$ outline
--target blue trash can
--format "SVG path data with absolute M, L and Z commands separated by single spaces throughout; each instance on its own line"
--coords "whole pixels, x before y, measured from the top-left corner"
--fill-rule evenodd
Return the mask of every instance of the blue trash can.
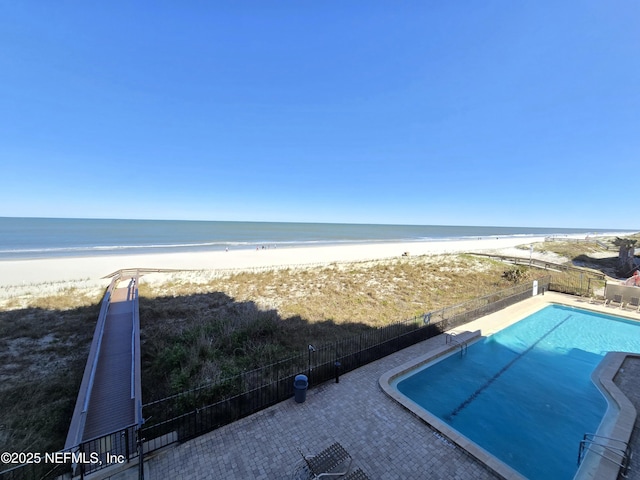
M 308 387 L 308 379 L 306 375 L 299 374 L 295 376 L 294 383 L 294 389 L 295 401 L 298 403 L 303 403 L 306 398 L 306 394 Z

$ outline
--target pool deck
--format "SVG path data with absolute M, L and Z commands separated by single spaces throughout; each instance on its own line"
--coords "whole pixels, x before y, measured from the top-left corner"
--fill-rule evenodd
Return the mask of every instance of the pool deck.
M 614 380 L 616 384 L 622 391 L 635 408 L 637 412 L 640 412 L 640 358 L 636 357 L 630 357 L 625 360 L 620 370 Z M 635 455 L 631 458 L 629 473 L 627 477 L 628 480 L 640 480 L 640 459 L 638 458 L 640 454 L 640 418 L 637 416 L 634 424 L 630 442 L 631 450 Z
M 378 381 L 384 374 L 430 351 L 443 348 L 444 334 L 420 343 L 341 376 L 339 383 L 326 383 L 308 391 L 306 401 L 300 404 L 291 399 L 187 442 L 168 447 L 145 458 L 145 479 L 186 478 L 199 480 L 213 479 L 303 479 L 299 474 L 302 463 L 301 451 L 308 455 L 317 453 L 335 442 L 339 442 L 353 458 L 352 469 L 359 467 L 372 479 L 451 479 L 462 480 L 502 478 L 444 436 L 427 426 L 423 420 L 399 404 L 383 391 Z M 554 293 L 548 293 L 527 300 L 453 330 L 459 333 L 480 330 L 483 337 L 495 332 L 551 303 L 558 303 L 623 316 L 640 321 L 640 313 L 589 303 L 585 299 Z M 616 377 L 616 382 L 623 392 L 640 404 L 640 360 L 629 363 Z M 137 467 L 111 474 L 112 479 L 137 478 Z M 633 434 L 638 444 L 637 424 Z

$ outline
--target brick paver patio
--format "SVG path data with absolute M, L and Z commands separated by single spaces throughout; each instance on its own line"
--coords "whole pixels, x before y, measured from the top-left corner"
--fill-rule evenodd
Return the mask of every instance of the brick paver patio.
M 302 465 L 299 449 L 306 454 L 316 454 L 334 442 L 340 442 L 353 458 L 352 468 L 360 467 L 372 479 L 450 479 L 469 480 L 497 478 L 463 451 L 432 430 L 424 423 L 385 394 L 378 384 L 379 377 L 388 370 L 424 353 L 429 343 L 443 342 L 441 337 L 411 347 L 342 376 L 339 383 L 326 383 L 308 391 L 306 401 L 300 405 L 292 399 L 146 459 L 146 479 L 182 478 L 197 479 L 296 479 L 296 468 Z

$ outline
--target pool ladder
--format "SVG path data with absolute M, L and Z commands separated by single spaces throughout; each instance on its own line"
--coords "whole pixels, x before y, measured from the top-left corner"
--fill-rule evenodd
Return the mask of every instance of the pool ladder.
M 578 466 L 584 458 L 586 451 L 591 451 L 596 454 L 620 467 L 620 473 L 622 477 L 626 478 L 629 470 L 632 454 L 629 444 L 627 442 L 613 438 L 586 433 L 580 443 L 578 455 Z M 600 447 L 595 449 L 592 447 Z
M 448 344 L 455 345 L 459 346 L 460 350 L 462 356 L 466 355 L 468 347 L 467 341 L 460 340 L 457 338 L 455 333 L 445 333 L 445 343 Z

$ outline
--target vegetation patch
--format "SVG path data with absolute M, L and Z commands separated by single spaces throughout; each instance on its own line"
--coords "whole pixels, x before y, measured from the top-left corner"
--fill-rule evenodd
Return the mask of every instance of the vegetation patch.
M 44 300 L 50 308 L 42 308 L 43 299 L 33 299 L 32 306 L 0 312 L 0 451 L 53 452 L 63 448 L 98 316 L 101 297 L 93 297 L 93 304 L 86 306 L 87 298 L 76 299 L 81 306 L 72 307 L 73 301 L 66 298 L 54 301 L 50 298 Z M 53 309 L 54 304 L 64 305 L 64 309 Z
M 270 364 L 304 351 L 308 344 L 322 345 L 490 293 L 514 285 L 514 280 L 503 277 L 505 265 L 496 261 L 464 255 L 445 255 L 405 258 L 391 261 L 339 264 L 303 269 L 286 269 L 257 273 L 247 272 L 199 281 L 190 274 L 171 274 L 166 284 L 141 282 L 140 293 L 141 326 L 143 345 L 143 399 L 147 402 Z M 541 273 L 523 268 L 517 281 L 528 281 Z M 182 294 L 173 296 L 176 285 Z

